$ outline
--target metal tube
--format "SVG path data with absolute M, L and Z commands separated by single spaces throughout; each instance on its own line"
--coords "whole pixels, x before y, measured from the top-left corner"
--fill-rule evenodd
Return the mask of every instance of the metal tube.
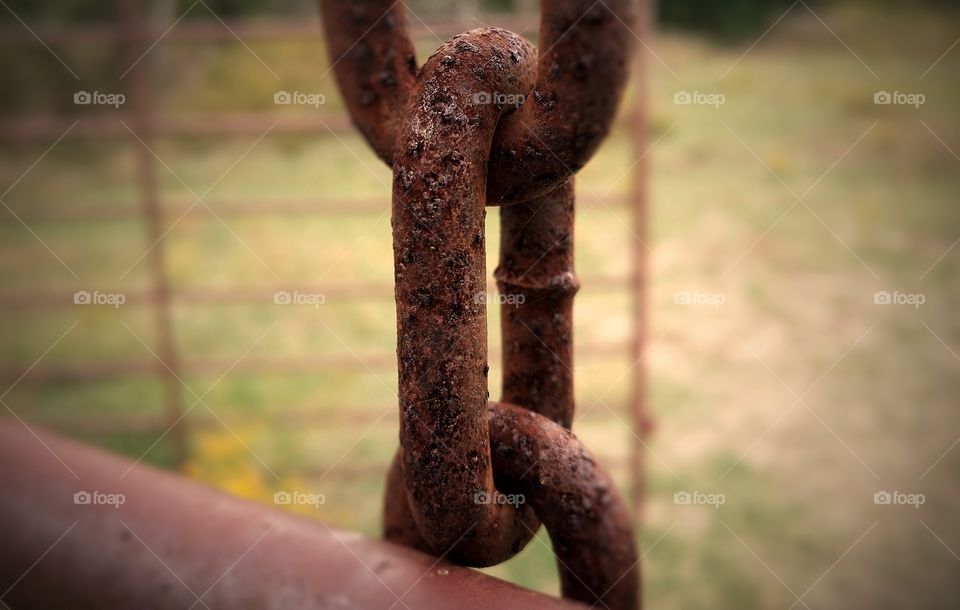
M 569 429 L 574 417 L 573 364 L 573 299 L 580 285 L 574 271 L 573 235 L 574 225 L 574 186 L 572 178 L 563 186 L 540 198 L 501 209 L 501 241 L 499 265 L 495 273 L 500 294 L 501 325 L 503 349 L 503 387 L 501 401 L 526 407 Z
M 180 478 L 35 429 L 37 435 L 15 421 L 0 421 L 0 524 L 5 537 L 0 549 L 0 603 L 17 610 L 150 608 L 154 610 L 221 608 L 276 610 L 416 608 L 571 610 L 585 607 L 569 601 L 551 598 L 403 547 L 330 528 L 326 524 L 230 496 Z M 117 507 L 100 503 L 93 495 L 89 504 L 75 503 L 75 493 L 110 494 L 124 502 Z

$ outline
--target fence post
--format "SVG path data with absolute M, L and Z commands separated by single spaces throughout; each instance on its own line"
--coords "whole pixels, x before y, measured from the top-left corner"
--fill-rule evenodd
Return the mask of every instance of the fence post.
M 644 45 L 649 43 L 654 0 L 637 0 L 637 14 L 635 22 L 635 33 L 645 43 L 636 46 L 634 82 L 636 86 L 632 120 L 633 149 L 637 159 L 634 169 L 632 191 L 632 220 L 633 240 L 631 244 L 633 262 L 631 271 L 632 317 L 633 328 L 629 363 L 637 366 L 633 379 L 630 402 L 634 438 L 631 450 L 632 497 L 638 529 L 643 525 L 646 494 L 646 464 L 647 442 L 652 426 L 652 420 L 649 410 L 649 374 L 647 362 L 647 352 L 649 340 L 649 278 L 650 274 L 649 237 L 649 169 L 646 155 L 649 144 L 648 122 L 650 77 L 647 58 L 649 52 Z
M 188 458 L 187 433 L 184 417 L 181 369 L 176 347 L 171 310 L 171 287 L 166 267 L 162 212 L 160 207 L 155 157 L 152 151 L 155 130 L 151 99 L 149 60 L 145 44 L 150 29 L 146 27 L 140 0 L 119 0 L 120 26 L 119 36 L 128 72 L 126 77 L 132 112 L 132 128 L 141 142 L 136 143 L 138 180 L 140 191 L 140 214 L 145 226 L 147 253 L 151 286 L 149 305 L 152 311 L 159 363 L 158 373 L 164 384 L 165 415 L 173 448 L 172 453 L 175 467 L 181 469 Z

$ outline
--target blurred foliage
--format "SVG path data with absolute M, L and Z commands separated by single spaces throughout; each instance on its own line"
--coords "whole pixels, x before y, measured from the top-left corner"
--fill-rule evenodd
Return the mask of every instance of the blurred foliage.
M 738 40 L 762 31 L 796 4 L 796 0 L 731 0 L 722 3 L 709 0 L 673 0 L 658 2 L 656 10 L 661 25 L 697 32 L 722 40 Z M 873 6 L 881 4 L 891 9 L 903 9 L 907 10 L 943 8 L 957 8 L 957 0 L 871 0 L 867 2 L 860 0 L 805 0 L 808 6 L 815 7 L 826 5 L 858 5 Z
M 153 0 L 146 4 L 147 11 L 155 15 L 175 15 L 174 17 L 187 13 L 187 18 L 209 18 L 209 10 L 224 18 L 248 16 L 252 17 L 281 16 L 313 11 L 315 0 L 203 0 L 202 4 L 197 0 Z M 0 18 L 6 21 L 16 21 L 11 12 L 26 20 L 38 20 L 57 22 L 72 22 L 106 20 L 113 19 L 117 12 L 117 2 L 87 2 L 83 0 L 50 0 L 40 3 L 29 0 L 8 0 L 5 4 L 9 8 Z
M 662 24 L 697 31 L 720 38 L 733 39 L 747 35 L 764 27 L 772 19 L 782 13 L 795 3 L 794 0 L 731 0 L 721 3 L 710 0 L 681 0 L 658 3 L 659 16 Z
M 656 5 L 655 11 L 661 24 L 704 34 L 720 39 L 736 40 L 761 30 L 794 4 L 796 0 L 732 0 L 720 3 L 709 0 L 672 0 L 668 2 L 652 0 Z M 317 0 L 202 0 L 154 0 L 147 4 L 149 13 L 162 20 L 173 21 L 183 14 L 188 19 L 207 19 L 210 11 L 223 18 L 278 18 L 315 12 Z M 0 21 L 15 22 L 14 13 L 22 19 L 59 22 L 110 20 L 116 13 L 116 2 L 91 3 L 80 0 L 49 0 L 40 4 L 29 0 L 10 0 L 5 3 L 9 10 L 0 12 Z M 408 0 L 408 4 L 415 13 L 427 15 L 451 15 L 461 12 L 514 12 L 535 10 L 537 2 L 529 0 Z M 906 9 L 927 8 L 957 8 L 957 0 L 808 0 L 809 5 L 867 4 Z
M 174 19 L 186 13 L 186 18 L 200 19 L 207 18 L 210 11 L 223 18 L 258 17 L 280 17 L 315 12 L 318 0 L 202 0 L 150 0 L 145 11 L 155 15 L 174 15 Z M 10 9 L 0 13 L 0 21 L 17 22 L 12 13 L 26 20 L 37 20 L 57 22 L 79 22 L 111 19 L 117 13 L 117 2 L 87 2 L 83 0 L 50 0 L 40 3 L 29 0 L 9 0 L 4 4 Z M 482 11 L 511 12 L 535 7 L 536 3 L 531 0 L 462 0 L 452 3 L 446 0 L 409 0 L 407 4 L 417 13 L 440 14 L 450 14 L 460 10 L 478 9 Z

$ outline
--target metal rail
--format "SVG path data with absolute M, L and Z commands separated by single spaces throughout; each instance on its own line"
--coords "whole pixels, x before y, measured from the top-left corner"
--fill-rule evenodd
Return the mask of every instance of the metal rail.
M 267 374 L 276 375 L 292 375 L 314 373 L 355 371 L 362 372 L 396 366 L 396 356 L 392 353 L 379 351 L 375 352 L 356 352 L 346 355 L 338 353 L 287 357 L 266 356 L 262 357 L 248 356 L 240 362 L 218 358 L 185 357 L 182 361 L 183 374 L 185 378 L 210 375 L 219 376 L 229 369 L 231 375 Z M 50 364 L 36 367 L 24 378 L 24 366 L 0 362 L 0 379 L 11 383 L 23 376 L 18 385 L 29 386 L 51 383 L 88 382 L 157 374 L 160 364 L 153 360 L 104 360 L 100 362 L 90 361 L 76 363 Z M 620 356 L 626 348 L 626 343 L 587 346 L 579 350 L 580 354 L 587 357 L 604 358 Z M 491 349 L 490 358 L 497 358 L 501 353 Z
M 238 38 L 246 42 L 263 42 L 292 41 L 318 43 L 316 24 L 307 19 L 280 19 L 260 18 L 222 19 L 203 18 L 199 19 L 185 19 L 167 32 L 169 24 L 145 29 L 140 35 L 147 43 L 152 43 L 163 35 L 165 41 L 172 43 L 225 42 L 236 43 Z M 0 25 L 0 47 L 29 44 L 37 45 L 37 37 L 51 45 L 66 46 L 85 46 L 109 43 L 115 31 L 112 26 L 99 24 L 81 24 L 67 25 L 52 23 L 32 24 L 31 31 L 12 23 Z M 423 20 L 418 18 L 411 23 L 411 30 L 416 36 L 436 37 L 448 37 L 461 31 L 466 27 L 474 27 L 483 23 L 492 23 L 508 29 L 521 30 L 530 23 L 530 15 L 479 13 L 469 19 L 457 20 L 424 16 Z
M 146 608 L 153 610 L 176 610 L 212 608 L 256 608 L 260 610 L 363 610 L 447 608 L 459 610 L 573 610 L 587 606 L 546 596 L 397 545 L 330 528 L 327 524 L 224 494 L 161 471 L 76 444 L 38 429 L 38 437 L 18 423 L 0 420 L 0 528 L 5 533 L 0 556 L 0 603 L 15 610 L 90 610 Z

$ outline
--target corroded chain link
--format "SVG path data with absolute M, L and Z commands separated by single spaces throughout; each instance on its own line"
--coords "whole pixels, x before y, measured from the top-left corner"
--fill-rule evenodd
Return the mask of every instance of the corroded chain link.
M 450 39 L 418 70 L 402 2 L 321 0 L 333 67 L 353 120 L 373 148 L 393 169 L 393 241 L 397 311 L 401 446 L 388 477 L 385 512 L 385 537 L 467 565 L 492 566 L 520 552 L 544 522 L 557 556 L 564 596 L 616 610 L 639 607 L 638 561 L 629 514 L 609 477 L 573 435 L 572 301 L 579 284 L 573 270 L 573 174 L 588 160 L 608 131 L 626 79 L 632 39 L 630 0 L 543 2 L 539 52 L 518 35 L 491 27 L 473 30 Z M 502 402 L 488 402 L 486 321 L 485 205 L 501 205 L 502 243 L 496 280 L 503 300 L 501 310 L 504 362 Z M 528 499 L 523 504 L 497 501 L 518 494 Z

